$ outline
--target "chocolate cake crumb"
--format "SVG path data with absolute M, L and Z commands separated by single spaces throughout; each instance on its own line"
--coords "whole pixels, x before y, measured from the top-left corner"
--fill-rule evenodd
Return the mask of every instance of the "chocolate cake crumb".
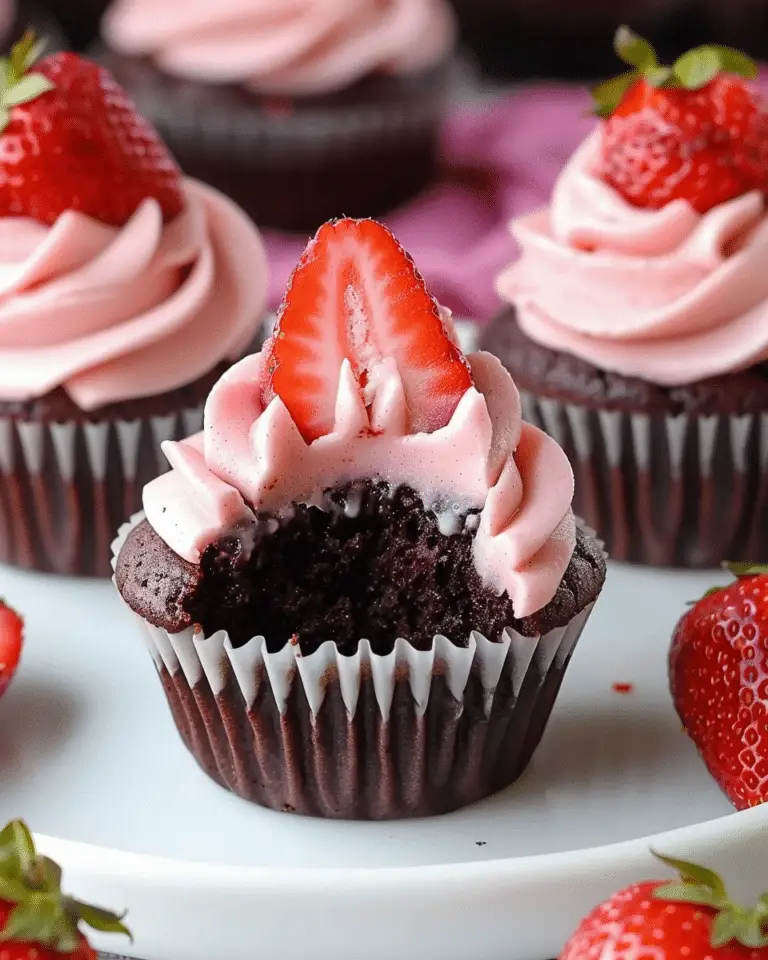
M 123 598 L 132 609 L 139 611 L 149 622 L 159 626 L 174 624 L 174 633 L 191 625 L 192 620 L 184 608 L 184 601 L 194 590 L 200 578 L 200 567 L 183 560 L 158 536 L 148 522 L 144 521 L 131 531 L 125 548 L 121 551 L 115 571 L 115 582 Z
M 326 491 L 322 508 L 297 504 L 286 518 L 263 512 L 249 535 L 226 537 L 204 551 L 199 567 L 187 563 L 169 549 L 145 520 L 130 534 L 118 558 L 116 583 L 125 600 L 142 618 L 173 633 L 198 622 L 207 635 L 224 628 L 238 647 L 255 635 L 264 635 L 270 653 L 296 642 L 303 656 L 313 653 L 324 641 L 333 641 L 343 655 L 355 654 L 360 638 L 368 638 L 376 654 L 390 653 L 395 639 L 402 636 L 418 649 L 428 649 L 437 633 L 458 645 L 466 645 L 472 629 L 495 641 L 507 625 L 530 637 L 563 626 L 598 596 L 606 573 L 601 548 L 580 531 L 573 557 L 553 600 L 539 614 L 517 619 L 509 595 L 498 595 L 479 580 L 472 555 L 473 533 L 467 530 L 451 535 L 441 534 L 436 516 L 425 510 L 417 493 L 406 485 L 394 489 L 382 482 L 367 480 Z M 344 512 L 348 499 L 355 503 L 355 511 Z
M 496 355 L 509 371 L 519 388 L 538 395 L 594 409 L 666 415 L 686 414 L 701 416 L 724 414 L 741 415 L 768 411 L 768 364 L 758 364 L 746 370 L 680 386 L 666 387 L 601 369 L 578 357 L 542 346 L 527 336 L 517 324 L 515 307 L 510 306 L 498 314 L 483 331 L 479 347 Z

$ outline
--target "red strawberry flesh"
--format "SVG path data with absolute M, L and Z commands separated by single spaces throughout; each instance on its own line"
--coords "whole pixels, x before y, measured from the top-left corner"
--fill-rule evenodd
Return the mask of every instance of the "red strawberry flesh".
M 741 77 L 722 72 L 701 89 L 657 88 L 640 78 L 627 92 L 618 107 L 604 125 L 599 174 L 631 203 L 644 208 L 656 209 L 676 199 L 686 200 L 700 213 L 752 190 L 768 191 L 768 119 L 757 95 L 752 92 Z
M 262 396 L 265 405 L 276 395 L 282 399 L 308 443 L 332 431 L 340 371 L 343 360 L 348 358 L 366 404 L 372 402 L 379 365 L 384 358 L 393 358 L 401 375 L 413 432 L 431 432 L 446 425 L 472 381 L 466 359 L 452 341 L 435 302 L 413 262 L 387 228 L 372 220 L 341 219 L 324 224 L 310 243 L 293 274 L 279 314 L 276 331 L 267 349 Z
M 768 801 L 768 575 L 743 576 L 730 586 L 708 594 L 684 615 L 676 628 L 670 653 L 670 679 L 672 696 L 685 729 L 696 745 L 708 769 L 737 808 L 743 809 Z
M 10 608 L 0 601 L 0 696 L 7 689 L 17 669 L 23 646 L 23 620 Z

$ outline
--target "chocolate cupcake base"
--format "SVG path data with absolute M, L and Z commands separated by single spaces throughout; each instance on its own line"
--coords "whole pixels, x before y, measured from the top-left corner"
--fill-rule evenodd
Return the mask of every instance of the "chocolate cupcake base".
M 601 371 L 582 360 L 541 347 L 520 331 L 511 308 L 498 316 L 483 334 L 481 346 L 499 356 L 520 387 L 524 418 L 545 430 L 564 448 L 572 464 L 576 482 L 574 510 L 599 532 L 612 559 L 660 566 L 713 567 L 725 560 L 764 562 L 768 554 L 768 370 L 760 368 L 683 387 L 665 388 Z
M 328 818 L 376 820 L 442 814 L 474 802 L 511 785 L 526 768 L 542 736 L 573 649 L 590 611 L 590 606 L 565 627 L 532 639 L 508 630 L 497 644 L 475 634 L 465 649 L 437 636 L 431 650 L 417 651 L 401 639 L 388 657 L 375 656 L 363 640 L 355 658 L 340 657 L 331 643 L 304 659 L 288 644 L 280 654 L 268 654 L 259 639 L 235 650 L 226 634 L 197 638 L 193 628 L 175 636 L 143 624 L 181 738 L 204 771 L 221 785 L 245 799 L 276 810 Z
M 126 525 L 115 544 L 117 587 L 133 610 L 153 656 L 180 736 L 203 770 L 217 782 L 243 798 L 277 810 L 339 819 L 389 819 L 446 813 L 507 787 L 524 771 L 540 741 L 571 656 L 603 583 L 606 563 L 600 546 L 582 532 L 560 588 L 548 607 L 531 617 L 516 621 L 510 599 L 483 586 L 471 566 L 471 533 L 442 534 L 411 490 L 367 483 L 326 493 L 324 510 L 297 506 L 288 518 L 265 517 L 246 540 L 254 545 L 246 562 L 232 539 L 208 547 L 198 567 L 177 558 L 145 521 Z M 291 542 L 299 547 L 305 562 L 299 570 L 291 561 Z
M 369 77 L 338 93 L 300 98 L 263 96 L 234 85 L 214 85 L 176 79 L 161 72 L 151 61 L 101 50 L 97 56 L 136 102 L 142 114 L 152 122 L 187 175 L 224 191 L 261 226 L 312 232 L 329 219 L 340 216 L 367 217 L 387 213 L 412 197 L 429 183 L 435 173 L 443 99 L 453 74 L 451 65 L 414 77 Z

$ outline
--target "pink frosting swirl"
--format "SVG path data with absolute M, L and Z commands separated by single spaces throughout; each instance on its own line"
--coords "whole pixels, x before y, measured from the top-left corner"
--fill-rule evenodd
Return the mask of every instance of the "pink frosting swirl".
M 522 421 L 519 396 L 511 378 L 494 357 L 484 352 L 468 356 L 475 385 L 464 394 L 449 424 L 433 433 L 408 433 L 408 407 L 395 361 L 384 359 L 376 378 L 377 390 L 369 409 L 363 403 L 348 360 L 341 365 L 334 430 L 307 445 L 279 396 L 262 409 L 259 387 L 263 354 L 250 355 L 223 375 L 208 398 L 203 432 L 184 441 L 163 444 L 172 470 L 144 487 L 144 506 L 149 523 L 175 552 L 191 562 L 198 562 L 205 547 L 224 533 L 252 520 L 254 509 L 278 510 L 294 502 L 314 502 L 318 493 L 329 486 L 368 477 L 410 486 L 419 492 L 427 509 L 434 509 L 446 533 L 469 508 L 481 510 L 474 540 L 474 558 L 479 575 L 494 589 L 510 593 L 518 617 L 534 614 L 553 598 L 575 546 L 575 524 L 571 508 L 574 475 L 560 446 L 538 429 Z
M 192 0 L 164 4 L 159 12 L 157 0 L 116 0 L 103 20 L 102 31 L 106 42 L 119 53 L 151 57 L 167 74 L 214 83 L 239 83 L 260 92 L 286 94 L 315 94 L 342 88 L 371 73 L 414 73 L 434 66 L 450 51 L 455 37 L 454 20 L 446 0 L 217 0 Z
M 681 385 L 744 369 L 768 358 L 768 220 L 763 196 L 757 190 L 720 205 L 701 216 L 684 200 L 675 200 L 657 211 L 634 208 L 594 173 L 600 136 L 598 130 L 585 141 L 564 168 L 556 184 L 550 207 L 517 220 L 511 227 L 522 248 L 522 258 L 501 274 L 496 287 L 503 298 L 516 306 L 521 327 L 534 341 L 576 355 L 603 369 L 666 386 Z
M 91 410 L 116 401 L 162 393 L 190 383 L 226 359 L 237 359 L 253 338 L 264 315 L 267 281 L 266 255 L 260 235 L 245 214 L 223 195 L 194 181 L 186 181 L 187 208 L 165 227 L 157 201 L 147 198 L 124 228 L 111 228 L 75 211 L 63 213 L 51 228 L 27 218 L 0 218 L 0 397 L 26 401 L 61 386 L 82 409 Z

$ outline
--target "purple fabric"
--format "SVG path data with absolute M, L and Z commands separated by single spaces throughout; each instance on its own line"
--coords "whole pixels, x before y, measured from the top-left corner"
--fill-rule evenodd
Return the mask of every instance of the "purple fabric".
M 555 85 L 534 86 L 479 107 L 464 107 L 447 121 L 444 133 L 442 175 L 437 184 L 386 220 L 424 274 L 432 294 L 458 316 L 486 320 L 499 305 L 493 284 L 496 273 L 515 256 L 515 245 L 507 227 L 511 218 L 546 203 L 558 171 L 595 121 L 588 115 L 589 98 L 585 88 Z M 265 231 L 271 261 L 270 304 L 274 309 L 281 300 L 287 280 L 306 243 L 306 238 Z

